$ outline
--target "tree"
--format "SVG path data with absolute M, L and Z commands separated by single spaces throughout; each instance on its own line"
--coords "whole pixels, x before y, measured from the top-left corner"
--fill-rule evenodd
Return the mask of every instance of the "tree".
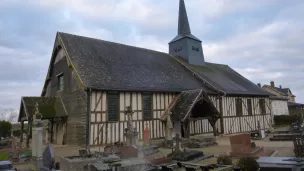
M 12 124 L 10 122 L 6 121 L 0 121 L 0 137 L 9 137 L 11 133 L 12 128 Z
M 10 122 L 13 123 L 17 122 L 18 114 L 18 110 L 12 109 L 4 109 L 0 110 L 0 118 L 2 119 Z

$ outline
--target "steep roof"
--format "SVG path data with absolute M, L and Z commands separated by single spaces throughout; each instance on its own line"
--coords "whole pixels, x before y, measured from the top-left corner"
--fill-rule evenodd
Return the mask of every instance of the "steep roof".
M 215 93 L 215 92 L 203 84 L 201 80 L 196 79 L 194 75 L 190 72 L 171 56 L 168 54 L 151 50 L 125 45 L 102 40 L 79 36 L 60 32 L 58 34 L 61 39 L 66 50 L 81 79 L 86 86 L 94 89 L 117 90 L 144 91 L 157 91 L 178 92 L 195 89 L 202 89 L 206 92 Z
M 55 49 L 60 44 L 66 51 L 69 59 L 76 70 L 83 84 L 87 87 L 92 89 L 107 90 L 142 91 L 180 92 L 189 90 L 200 89 L 207 93 L 216 94 L 219 92 L 225 92 L 226 94 L 241 95 L 248 95 L 269 96 L 270 94 L 242 76 L 226 65 L 208 63 L 204 66 L 199 66 L 191 65 L 177 57 L 164 53 L 147 49 L 125 45 L 97 39 L 74 35 L 66 33 L 58 32 L 55 43 Z
M 21 109 L 19 115 L 18 121 L 20 121 L 22 111 L 24 111 L 27 118 L 32 116 L 34 114 L 35 110 L 35 106 L 38 101 L 39 107 L 39 111 L 42 115 L 42 119 L 48 119 L 52 118 L 59 117 L 67 116 L 67 113 L 60 98 L 58 97 L 22 97 L 21 100 Z
M 238 73 L 227 65 L 211 63 L 206 62 L 204 66 L 196 65 L 192 65 L 188 63 L 180 57 L 176 57 L 177 60 L 182 64 L 200 76 L 205 80 L 210 83 L 217 88 L 227 93 L 228 94 L 233 94 L 254 95 L 263 95 L 267 96 L 271 95 L 271 94 L 261 88 Z
M 263 85 L 263 87 L 266 87 L 274 90 L 285 96 L 288 96 L 288 92 L 292 93 L 291 94 L 291 96 L 294 96 L 289 88 L 283 88 L 277 87 L 273 87 L 269 85 Z

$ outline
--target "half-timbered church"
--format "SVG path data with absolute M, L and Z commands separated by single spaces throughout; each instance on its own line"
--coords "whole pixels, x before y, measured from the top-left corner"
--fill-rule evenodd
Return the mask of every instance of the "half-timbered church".
M 126 107 L 130 106 L 133 111 L 133 124 L 139 133 L 139 139 L 142 139 L 145 127 L 149 127 L 151 139 L 170 138 L 173 133 L 179 133 L 186 138 L 192 135 L 208 133 L 221 134 L 227 134 L 257 130 L 259 124 L 264 129 L 269 129 L 271 125 L 270 121 L 269 94 L 255 84 L 245 78 L 227 65 L 211 63 L 205 61 L 201 40 L 193 35 L 190 29 L 184 1 L 180 0 L 178 22 L 178 34 L 169 44 L 169 52 L 165 53 L 147 49 L 91 38 L 59 32 L 57 33 L 48 71 L 42 92 L 41 97 L 22 97 L 20 107 L 19 122 L 29 121 L 29 127 L 24 129 L 31 129 L 31 125 L 34 106 L 38 102 L 40 112 L 45 120 L 48 120 L 47 139 L 53 143 L 87 146 L 97 146 L 125 140 L 124 129 L 128 126 L 125 114 Z

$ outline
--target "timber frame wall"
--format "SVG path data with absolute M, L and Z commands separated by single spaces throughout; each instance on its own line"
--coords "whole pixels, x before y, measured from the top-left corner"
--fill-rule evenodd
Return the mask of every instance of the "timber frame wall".
M 118 122 L 113 122 L 107 121 L 108 114 L 107 107 L 107 91 L 91 91 L 91 112 L 90 145 L 95 146 L 112 143 L 125 140 L 124 134 L 124 128 L 127 128 L 127 119 L 124 113 L 127 106 L 131 106 L 134 112 L 133 117 L 133 124 L 137 129 L 139 133 L 139 138 L 142 139 L 143 137 L 143 132 L 147 123 L 147 125 L 150 130 L 150 137 L 154 139 L 165 138 L 165 125 L 160 119 L 161 114 L 165 111 L 165 109 L 173 99 L 177 93 L 152 93 L 152 112 L 153 118 L 150 120 L 143 120 L 143 114 L 142 93 L 138 92 L 119 92 L 119 113 Z
M 142 92 L 119 92 L 119 112 L 118 121 L 112 122 L 108 121 L 107 98 L 107 91 L 92 91 L 90 97 L 91 104 L 90 121 L 91 119 L 90 128 L 90 146 L 99 146 L 112 143 L 125 141 L 124 130 L 127 126 L 127 121 L 124 113 L 127 106 L 131 106 L 134 112 L 133 117 L 133 124 L 139 133 L 139 139 L 142 139 L 144 130 L 147 125 L 150 130 L 150 137 L 153 139 L 160 139 L 166 137 L 165 122 L 160 121 L 160 117 L 164 112 L 167 107 L 178 93 L 152 93 L 152 110 L 153 118 L 149 120 L 143 120 L 143 109 Z M 216 126 L 219 132 L 226 134 L 228 134 L 253 131 L 258 129 L 257 125 L 259 120 L 262 129 L 268 129 L 272 126 L 270 122 L 271 116 L 271 110 L 269 98 L 261 97 L 228 97 L 218 98 L 210 95 L 209 97 L 215 106 L 221 114 L 221 118 L 217 121 Z M 190 123 L 189 127 L 190 131 L 190 135 L 193 135 L 205 133 L 212 133 L 213 130 L 207 118 L 197 118 L 199 119 L 190 118 Z M 242 116 L 236 116 L 236 105 L 235 100 L 240 98 L 242 102 Z M 259 99 L 265 99 L 266 114 L 261 114 L 260 110 Z M 252 115 L 248 115 L 247 99 L 251 99 L 252 107 Z
M 222 103 L 223 109 L 221 121 L 223 126 L 223 130 L 222 130 L 224 134 L 229 134 L 243 132 L 247 132 L 251 131 L 258 130 L 258 120 L 260 123 L 260 127 L 263 129 L 267 129 L 271 128 L 272 123 L 271 122 L 271 107 L 269 98 L 263 97 L 225 97 L 222 99 Z M 238 98 L 241 100 L 242 104 L 242 115 L 240 116 L 236 116 L 236 106 L 235 102 Z M 265 110 L 266 110 L 264 114 L 261 113 L 259 102 L 260 98 L 265 100 Z M 247 100 L 250 99 L 252 108 L 252 114 L 251 116 L 248 112 L 248 107 Z

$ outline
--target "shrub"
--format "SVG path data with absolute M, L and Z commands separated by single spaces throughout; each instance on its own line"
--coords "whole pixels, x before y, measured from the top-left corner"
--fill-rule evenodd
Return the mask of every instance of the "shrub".
M 217 163 L 220 163 L 226 165 L 232 165 L 232 160 L 230 156 L 224 155 L 223 156 L 219 156 L 217 159 Z
M 299 115 L 278 115 L 276 116 L 275 114 L 274 119 L 274 121 L 276 125 L 289 125 L 294 122 L 296 122 L 302 119 L 301 118 Z
M 12 126 L 10 122 L 4 121 L 0 121 L 0 137 L 9 137 L 11 132 Z
M 242 171 L 257 171 L 259 169 L 259 165 L 255 159 L 256 158 L 250 157 L 244 157 L 242 158 L 238 161 L 237 166 L 239 166 L 240 167 Z

